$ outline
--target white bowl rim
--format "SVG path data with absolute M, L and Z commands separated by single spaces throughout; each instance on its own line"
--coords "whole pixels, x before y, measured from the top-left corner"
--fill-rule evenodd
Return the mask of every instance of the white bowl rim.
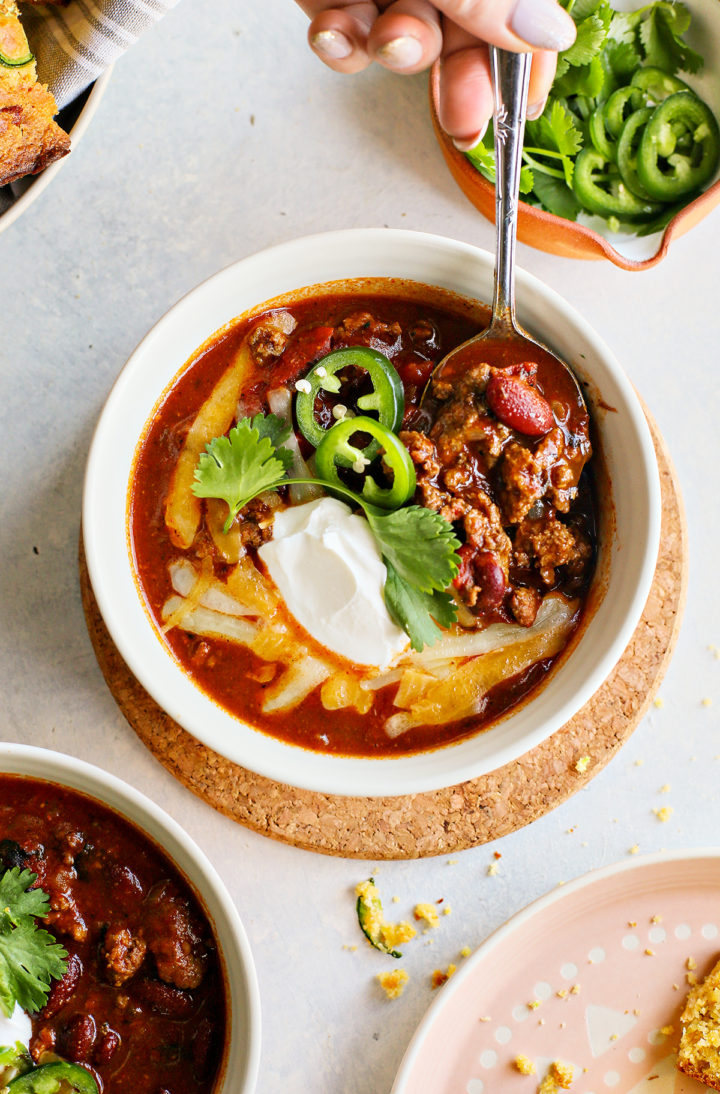
M 253 267 L 279 270 L 312 254 L 317 262 L 338 266 L 379 249 L 438 263 L 443 272 L 448 264 L 470 263 L 491 280 L 494 256 L 469 244 L 440 236 L 401 229 L 342 229 L 289 240 L 243 258 L 208 278 L 178 301 L 145 336 L 115 381 L 96 427 L 88 458 L 83 499 L 83 536 L 88 571 L 98 607 L 117 648 L 135 676 L 162 708 L 200 741 L 237 764 L 276 781 L 316 792 L 350 796 L 381 797 L 430 791 L 462 783 L 518 759 L 566 723 L 595 693 L 622 655 L 641 616 L 653 578 L 659 542 L 661 507 L 659 479 L 652 437 L 636 393 L 610 350 L 582 316 L 554 291 L 520 268 L 516 272 L 518 301 L 532 299 L 542 314 L 559 315 L 595 354 L 612 380 L 615 399 L 621 401 L 638 459 L 639 508 L 643 513 L 642 542 L 632 541 L 636 557 L 633 583 L 622 626 L 573 694 L 532 729 L 489 751 L 480 745 L 486 733 L 435 750 L 393 758 L 373 759 L 326 755 L 289 745 L 235 720 L 192 684 L 162 646 L 135 592 L 145 626 L 163 655 L 149 665 L 155 646 L 140 650 L 117 618 L 121 597 L 112 591 L 119 574 L 110 569 L 107 555 L 120 531 L 109 527 L 113 514 L 106 504 L 107 472 L 117 454 L 115 431 L 123 422 L 126 411 L 159 344 L 176 332 L 187 310 L 197 318 L 197 311 L 227 290 L 235 278 L 252 276 Z M 305 285 L 366 276 L 382 277 L 377 271 L 334 273 L 335 267 L 326 276 L 308 276 Z M 146 422 L 161 392 L 186 363 L 179 362 L 144 405 Z M 536 713 L 563 673 L 556 673 L 529 705 Z M 526 707 L 502 720 L 492 731 L 517 725 Z M 158 675 L 173 666 L 173 687 L 161 688 Z M 425 283 L 449 285 L 430 269 Z M 187 713 L 197 696 L 204 717 Z M 223 324 L 210 324 L 195 349 Z M 543 337 L 543 331 L 527 323 L 519 307 L 519 319 Z M 287 290 L 282 287 L 262 297 L 267 300 Z M 131 573 L 130 558 L 125 558 L 125 568 Z M 385 276 L 404 276 L 391 270 Z M 123 527 L 126 518 L 123 495 Z
M 218 873 L 201 849 L 175 820 L 148 797 L 127 783 L 99 767 L 70 755 L 41 747 L 10 742 L 0 742 L 0 773 L 17 775 L 70 787 L 92 798 L 126 818 L 161 848 L 187 877 L 198 893 L 215 925 L 222 919 L 224 930 L 236 949 L 234 964 L 241 973 L 241 981 L 230 973 L 230 956 L 226 942 L 221 943 L 230 999 L 228 1034 L 240 1032 L 244 1041 L 231 1039 L 226 1059 L 227 1067 L 217 1094 L 253 1094 L 256 1088 L 261 1052 L 261 1001 L 254 961 L 246 931 L 235 905 Z M 190 861 L 192 874 L 178 860 L 177 850 Z M 242 1025 L 237 1019 L 241 1009 L 246 1019 Z
M 65 156 L 50 165 L 33 177 L 30 186 L 9 207 L 0 217 L 0 233 L 10 227 L 41 194 L 70 157 Z M 106 89 L 112 73 L 112 65 L 95 80 L 86 100 L 74 124 L 69 131 L 72 141 L 71 154 L 87 130 L 95 114 Z

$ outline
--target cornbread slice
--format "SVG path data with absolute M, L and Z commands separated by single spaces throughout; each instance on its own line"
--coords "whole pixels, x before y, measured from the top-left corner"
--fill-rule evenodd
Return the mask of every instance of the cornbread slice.
M 18 17 L 18 10 L 14 0 L 0 0 L 0 187 L 25 175 L 37 173 L 70 151 L 70 138 L 53 120 L 57 109 L 54 98 L 45 85 L 38 83 L 34 58 L 29 48 L 25 33 Z
M 678 1055 L 677 1066 L 681 1072 L 720 1092 L 720 960 L 710 973 L 689 991 L 681 1018 L 682 1032 Z

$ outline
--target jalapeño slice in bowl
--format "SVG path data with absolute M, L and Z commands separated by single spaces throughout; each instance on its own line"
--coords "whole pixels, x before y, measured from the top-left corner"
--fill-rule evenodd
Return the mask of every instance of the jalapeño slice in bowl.
M 345 406 L 343 398 L 344 379 L 339 375 L 344 369 L 359 369 L 367 373 L 372 390 L 361 395 L 353 401 L 357 411 L 364 415 L 375 413 L 380 424 L 390 431 L 396 431 L 402 423 L 405 404 L 403 383 L 391 361 L 380 352 L 365 346 L 354 346 L 348 348 L 335 350 L 315 364 L 305 376 L 303 386 L 298 390 L 295 407 L 298 426 L 304 437 L 317 449 L 328 431 L 315 418 L 315 405 L 318 395 L 322 392 L 338 396 L 338 404 Z M 373 455 L 378 451 L 373 445 Z M 372 453 L 365 452 L 369 459 Z

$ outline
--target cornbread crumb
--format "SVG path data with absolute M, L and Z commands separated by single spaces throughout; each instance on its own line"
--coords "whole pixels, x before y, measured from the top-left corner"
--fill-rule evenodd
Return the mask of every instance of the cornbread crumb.
M 670 1025 L 666 1025 L 660 1029 L 660 1033 L 666 1036 L 671 1036 L 674 1032 L 674 1026 Z
M 697 968 L 697 964 L 693 957 L 688 957 L 686 961 L 686 968 L 689 970 L 693 970 Z
M 661 709 L 664 705 L 664 700 L 659 696 L 653 700 L 653 704 L 656 708 Z
M 457 859 L 451 859 L 447 861 L 447 865 L 451 866 L 452 865 L 456 865 L 458 861 Z
M 472 952 L 471 947 L 466 945 L 461 948 L 460 952 L 460 956 L 464 958 L 469 957 Z
M 688 972 L 686 975 L 686 980 L 688 985 L 692 987 L 698 984 L 698 980 L 696 975 L 692 972 Z
M 538 1089 L 538 1094 L 557 1094 L 558 1090 L 569 1089 L 572 1084 L 574 1076 L 573 1068 L 568 1064 L 566 1064 L 561 1061 L 554 1061 L 550 1066 L 548 1073 L 542 1081 Z
M 362 924 L 364 932 L 372 939 L 380 939 L 387 948 L 391 949 L 412 939 L 416 934 L 416 930 L 409 922 L 403 921 L 396 924 L 392 924 L 385 921 L 379 893 L 373 879 L 358 883 L 355 890 L 356 895 L 363 903 L 365 914 L 365 918 Z
M 479 1021 L 484 1023 L 492 1021 L 490 1016 L 483 1016 L 479 1018 Z
M 556 992 L 556 996 L 560 998 L 565 998 L 567 997 L 569 993 L 567 989 L 561 989 Z
M 645 955 L 651 956 L 655 956 L 655 951 L 650 948 L 646 948 L 644 951 Z
M 716 1090 L 720 1090 L 720 961 L 700 984 L 696 983 L 688 994 L 681 1018 L 682 1032 L 678 1054 L 677 1066 L 680 1071 Z
M 635 766 L 643 766 L 644 764 L 644 759 L 642 758 L 638 758 L 635 762 Z
M 400 901 L 400 897 L 396 895 L 392 897 L 392 902 L 395 903 L 399 903 Z
M 541 1000 L 533 1000 L 527 1004 L 528 1009 L 534 1010 L 539 1008 L 541 1004 Z
M 388 999 L 390 1000 L 398 998 L 402 994 L 409 979 L 408 973 L 403 969 L 399 969 L 391 971 L 377 974 L 377 978 Z
M 665 793 L 670 792 L 671 788 L 670 784 L 667 783 L 660 787 L 660 793 Z
M 433 990 L 441 986 L 453 975 L 456 970 L 456 965 L 450 964 L 445 972 L 438 969 L 434 970 L 431 977 L 431 987 Z
M 637 926 L 637 921 L 628 921 L 628 927 L 633 928 Z
M 639 851 L 639 845 L 637 844 L 633 844 L 629 849 L 628 853 L 634 855 L 638 853 Z
M 580 757 L 575 764 L 575 770 L 579 773 L 585 773 L 588 769 L 590 765 L 591 761 L 591 757 L 589 755 L 585 755 Z
M 665 806 L 660 808 L 655 808 L 652 810 L 658 820 L 664 823 L 668 821 L 674 812 L 673 807 Z
M 436 908 L 433 904 L 427 903 L 417 903 L 414 909 L 414 918 L 418 921 L 425 921 L 431 927 L 437 927 L 439 923 L 439 916 Z
M 443 910 L 443 915 L 448 916 L 452 914 L 452 910 L 451 906 L 446 906 Z
M 517 1055 L 514 1060 L 514 1066 L 520 1074 L 527 1075 L 531 1075 L 536 1073 L 536 1065 L 531 1059 L 524 1055 Z
M 704 697 L 701 701 L 701 705 L 706 708 L 712 706 L 712 698 L 708 697 Z
M 581 989 L 579 982 L 570 989 L 570 993 L 576 995 L 580 993 Z
M 658 914 L 656 914 L 652 916 L 650 920 L 651 924 L 657 924 L 662 923 L 662 916 Z
M 498 862 L 496 861 L 492 863 L 487 867 L 487 876 L 493 876 L 497 875 L 499 869 Z

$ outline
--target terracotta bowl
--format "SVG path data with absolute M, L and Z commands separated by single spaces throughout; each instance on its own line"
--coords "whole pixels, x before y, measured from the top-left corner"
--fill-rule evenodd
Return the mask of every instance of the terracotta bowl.
M 683 235 L 707 215 L 720 201 L 720 177 L 705 192 L 686 206 L 672 219 L 663 232 L 644 237 L 612 233 L 600 218 L 581 215 L 586 223 L 571 221 L 551 214 L 538 207 L 521 201 L 518 207 L 518 239 L 542 251 L 566 257 L 585 259 L 607 259 L 623 269 L 636 271 L 651 268 L 664 258 L 673 239 Z M 430 82 L 430 100 L 432 120 L 437 140 L 450 171 L 465 195 L 489 221 L 495 220 L 495 189 L 454 145 L 441 126 L 438 117 L 439 64 L 433 67 Z M 717 77 L 706 74 L 701 81 L 689 79 L 717 114 L 720 106 L 720 82 Z M 703 43 L 702 51 L 710 68 L 713 53 L 720 48 L 720 4 L 713 7 L 712 48 Z M 696 18 L 698 25 L 707 14 L 698 12 Z

